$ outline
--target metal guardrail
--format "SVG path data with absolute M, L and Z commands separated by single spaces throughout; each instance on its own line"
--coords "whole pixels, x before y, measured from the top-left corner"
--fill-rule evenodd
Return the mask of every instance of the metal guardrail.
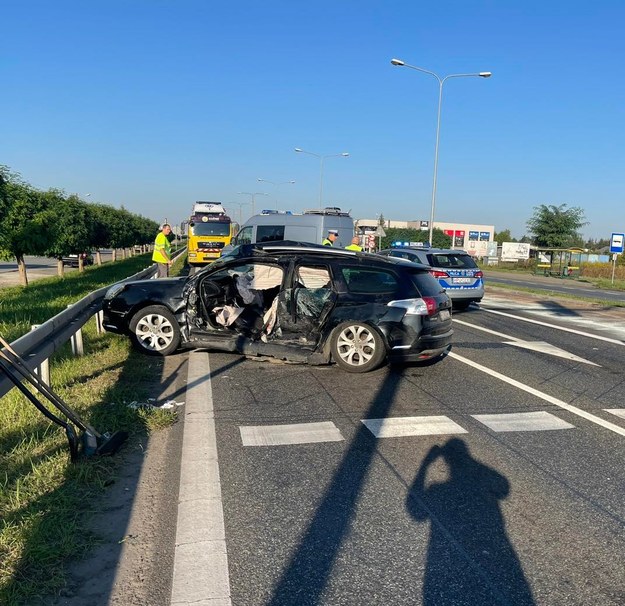
M 106 286 L 91 293 L 36 328 L 11 343 L 12 348 L 18 353 L 32 371 L 39 366 L 64 344 L 72 338 L 87 321 L 101 310 L 104 296 L 110 286 Z M 154 277 L 157 271 L 156 265 L 152 265 L 134 275 L 117 282 L 124 282 Z M 13 389 L 13 383 L 3 374 L 0 378 L 0 398 Z M 172 258 L 174 259 L 185 252 L 185 247 Z

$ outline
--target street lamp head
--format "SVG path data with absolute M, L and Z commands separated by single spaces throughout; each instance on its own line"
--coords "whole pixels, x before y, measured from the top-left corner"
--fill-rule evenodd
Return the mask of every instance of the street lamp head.
M 492 73 L 490 72 L 481 72 L 477 75 L 479 75 L 479 77 L 487 78 L 491 77 Z
M 405 64 L 405 62 L 401 60 L 394 58 L 391 60 L 391 64 L 395 66 L 404 66 Z
M 344 153 L 339 154 L 344 157 L 348 157 L 349 155 L 349 153 L 347 152 L 342 152 Z
M 303 152 L 303 149 L 299 148 L 295 148 L 294 151 L 297 152 Z

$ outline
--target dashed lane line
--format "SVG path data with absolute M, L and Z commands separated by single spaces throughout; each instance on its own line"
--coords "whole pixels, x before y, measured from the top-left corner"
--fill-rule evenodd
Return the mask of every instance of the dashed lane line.
M 462 356 L 452 351 L 448 356 L 517 388 L 531 394 L 582 418 L 620 435 L 625 437 L 625 428 L 621 427 L 556 398 L 500 373 Z

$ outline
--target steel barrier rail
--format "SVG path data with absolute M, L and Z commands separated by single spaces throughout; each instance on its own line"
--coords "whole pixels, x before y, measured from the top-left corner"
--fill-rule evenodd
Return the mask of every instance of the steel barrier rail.
M 32 371 L 49 357 L 65 343 L 92 317 L 102 309 L 102 304 L 105 293 L 113 285 L 110 285 L 92 292 L 63 311 L 48 320 L 37 328 L 19 338 L 10 344 L 11 346 L 24 360 Z M 117 282 L 124 282 L 154 277 L 158 271 L 156 265 L 152 265 L 140 272 Z M 14 385 L 3 373 L 0 377 L 0 398 L 10 391 Z M 171 259 L 174 259 L 185 252 L 184 248 Z

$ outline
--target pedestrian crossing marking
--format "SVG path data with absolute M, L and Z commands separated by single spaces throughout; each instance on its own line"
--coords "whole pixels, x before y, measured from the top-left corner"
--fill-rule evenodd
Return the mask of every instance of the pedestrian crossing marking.
M 361 421 L 371 432 L 377 438 L 402 437 L 424 435 L 438 435 L 459 434 L 468 433 L 466 430 L 446 416 L 422 416 L 418 417 L 395 417 L 380 419 L 366 419 Z
M 535 412 L 512 413 L 500 414 L 492 414 L 470 415 L 475 419 L 488 427 L 493 431 L 498 432 L 511 432 L 540 431 L 566 429 L 574 428 L 575 426 L 545 411 L 537 411 Z
M 243 446 L 272 446 L 341 441 L 345 439 L 332 421 L 322 422 L 259 426 L 239 426 Z

